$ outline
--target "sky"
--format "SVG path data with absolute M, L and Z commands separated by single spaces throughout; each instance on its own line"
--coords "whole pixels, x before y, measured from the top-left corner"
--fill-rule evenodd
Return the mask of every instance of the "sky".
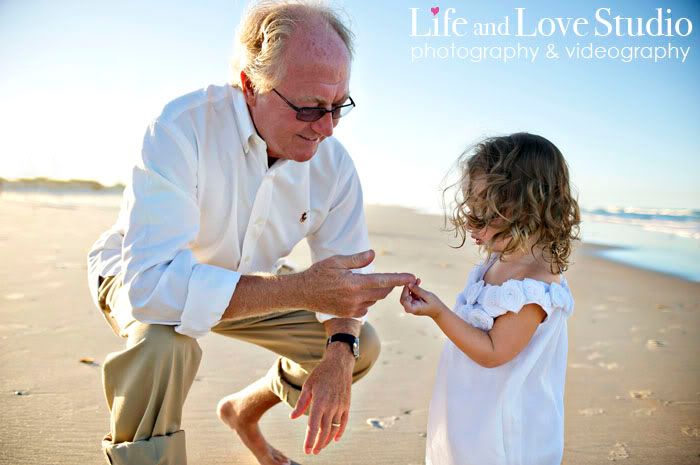
M 344 11 L 357 38 L 350 89 L 357 106 L 337 127 L 335 134 L 348 149 L 360 174 L 367 203 L 396 204 L 436 211 L 440 208 L 445 177 L 463 150 L 483 137 L 525 131 L 541 134 L 556 144 L 566 156 L 581 205 L 587 208 L 615 206 L 700 209 L 700 123 L 700 48 L 700 2 L 690 0 L 564 1 L 410 0 L 332 2 Z M 0 178 L 37 177 L 95 179 L 105 184 L 128 183 L 131 165 L 139 153 L 145 129 L 168 101 L 194 90 L 231 81 L 229 65 L 236 28 L 248 1 L 220 0 L 179 1 L 41 1 L 0 0 Z M 675 59 L 654 62 L 640 57 L 628 63 L 612 58 L 568 59 L 564 47 L 593 45 L 597 47 L 690 47 L 685 63 Z M 594 29 L 605 32 L 606 26 L 594 17 L 598 8 L 606 9 L 598 13 L 614 26 L 614 16 L 641 18 L 643 25 L 662 8 L 662 25 L 671 22 L 673 37 L 631 37 L 622 35 L 594 36 Z M 496 51 L 516 46 L 541 48 L 534 62 L 525 56 L 504 63 L 491 58 L 478 62 L 463 56 L 439 56 L 451 48 L 465 54 L 487 46 Z M 570 27 L 547 36 L 516 37 L 518 8 L 522 16 L 522 34 L 532 33 L 540 22 L 546 35 L 548 25 L 566 24 L 566 18 L 584 18 L 589 24 L 579 29 L 589 35 L 577 36 Z M 504 23 L 507 16 L 510 35 L 474 35 L 475 23 Z M 543 58 L 550 43 L 559 53 L 559 59 Z M 674 25 L 685 35 L 691 22 L 693 30 L 685 37 L 676 35 Z M 436 57 L 419 57 L 428 48 Z M 442 34 L 446 18 L 449 36 Z

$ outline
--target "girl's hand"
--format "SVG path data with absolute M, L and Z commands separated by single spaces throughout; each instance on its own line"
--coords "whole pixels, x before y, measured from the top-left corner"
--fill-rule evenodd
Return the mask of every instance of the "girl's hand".
M 410 284 L 404 287 L 401 296 L 400 301 L 406 312 L 415 315 L 424 316 L 428 316 L 434 319 L 440 315 L 444 311 L 450 311 L 436 295 L 426 290 L 422 289 L 419 285 L 421 281 L 418 279 L 415 284 Z

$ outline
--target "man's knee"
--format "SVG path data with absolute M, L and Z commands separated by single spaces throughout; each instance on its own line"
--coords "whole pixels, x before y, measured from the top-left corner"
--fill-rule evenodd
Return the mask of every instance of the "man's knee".
M 146 324 L 138 322 L 134 322 L 127 330 L 128 336 L 127 345 L 127 349 L 138 345 L 142 351 L 159 355 L 163 353 L 171 354 L 176 357 L 180 356 L 193 357 L 201 357 L 201 349 L 196 339 L 180 334 L 175 331 L 174 326 L 153 324 Z
M 371 368 L 377 360 L 381 351 L 381 342 L 376 331 L 372 325 L 366 322 L 362 327 L 360 335 L 360 356 L 355 365 L 355 372 L 361 375 L 366 374 Z
M 177 371 L 184 374 L 188 372 L 196 371 L 201 359 L 202 351 L 196 339 L 175 332 L 173 326 L 146 324 L 135 322 L 127 329 L 128 337 L 125 350 L 110 354 L 104 365 L 104 373 L 106 377 L 113 373 L 120 377 L 125 375 L 125 371 L 136 374 L 140 371 L 149 371 L 156 370 L 160 373 L 162 368 L 173 367 L 181 367 Z

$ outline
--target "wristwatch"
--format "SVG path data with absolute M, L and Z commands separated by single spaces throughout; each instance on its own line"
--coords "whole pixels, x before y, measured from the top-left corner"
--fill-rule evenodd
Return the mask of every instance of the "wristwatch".
M 350 347 L 355 359 L 358 359 L 360 355 L 359 342 L 359 338 L 351 334 L 345 333 L 337 333 L 330 336 L 327 340 L 327 346 L 334 342 L 342 342 L 348 344 Z

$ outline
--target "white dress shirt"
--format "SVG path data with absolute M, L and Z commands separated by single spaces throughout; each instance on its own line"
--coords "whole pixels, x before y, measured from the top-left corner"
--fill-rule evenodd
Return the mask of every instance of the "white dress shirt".
M 322 140 L 312 160 L 302 163 L 281 159 L 268 168 L 266 144 L 257 134 L 241 91 L 230 86 L 211 86 L 179 98 L 168 104 L 146 132 L 141 156 L 134 167 L 131 181 L 125 190 L 120 212 L 115 225 L 101 235 L 88 253 L 88 279 L 92 297 L 97 305 L 98 276 L 108 276 L 123 272 L 124 283 L 112 312 L 122 329 L 135 320 L 146 323 L 173 325 L 177 332 L 196 338 L 205 335 L 220 319 L 228 305 L 242 274 L 274 271 L 280 261 L 305 237 L 308 242 L 313 263 L 337 254 L 353 254 L 369 249 L 360 182 L 351 159 L 340 143 L 333 137 Z M 321 322 L 335 317 L 325 314 L 316 314 Z M 366 267 L 358 272 L 369 272 L 372 267 Z

